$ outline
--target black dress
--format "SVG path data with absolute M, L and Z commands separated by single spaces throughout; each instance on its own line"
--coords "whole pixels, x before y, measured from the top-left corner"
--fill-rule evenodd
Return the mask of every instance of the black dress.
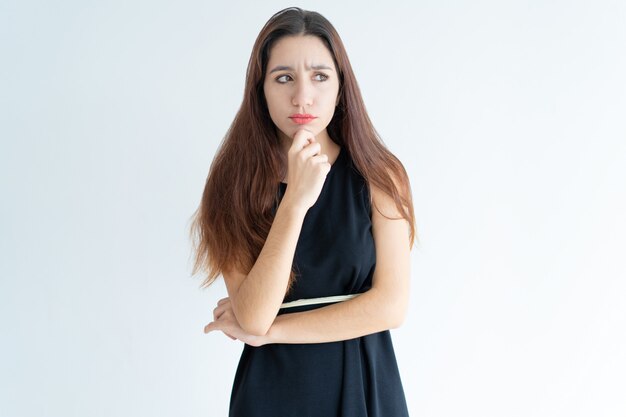
M 399 417 L 409 416 L 389 329 L 381 332 L 343 341 L 306 344 L 270 344 L 258 347 L 244 345 L 233 383 L 230 402 L 229 417 Z M 294 286 L 284 302 L 307 298 L 363 293 L 371 287 L 376 260 L 371 225 L 371 211 L 368 188 L 363 178 L 353 166 L 347 151 L 342 147 L 336 160 L 332 165 L 317 201 L 306 214 L 294 256 L 297 275 Z M 280 309 L 278 315 L 324 307 L 330 304 L 319 304 Z M 287 184 L 279 183 L 279 200 L 284 194 Z

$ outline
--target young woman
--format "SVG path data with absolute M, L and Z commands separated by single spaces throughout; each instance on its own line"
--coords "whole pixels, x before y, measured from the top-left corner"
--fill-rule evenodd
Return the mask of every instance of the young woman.
M 245 343 L 232 387 L 229 416 L 238 417 L 333 417 L 400 417 L 409 415 L 389 330 L 400 326 L 405 317 L 409 298 L 410 252 L 415 237 L 414 214 L 409 180 L 403 165 L 382 143 L 370 121 L 342 41 L 331 23 L 318 13 L 290 7 L 273 15 L 258 34 L 248 66 L 243 102 L 212 163 L 200 205 L 192 222 L 195 255 L 194 275 L 201 268 L 209 273 L 202 286 L 209 286 L 221 273 L 229 296 L 219 301 L 205 333 L 216 330 Z

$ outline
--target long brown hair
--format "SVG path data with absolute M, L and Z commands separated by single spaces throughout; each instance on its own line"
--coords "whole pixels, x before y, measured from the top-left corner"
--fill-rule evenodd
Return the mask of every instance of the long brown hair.
M 386 148 L 369 119 L 361 94 L 342 41 L 332 24 L 319 13 L 291 6 L 274 14 L 263 27 L 255 41 L 247 69 L 243 101 L 217 152 L 211 165 L 199 207 L 193 214 L 190 232 L 194 247 L 195 259 L 192 275 L 202 268 L 208 274 L 200 287 L 209 287 L 224 270 L 236 269 L 248 274 L 258 257 L 269 233 L 278 200 L 278 186 L 288 167 L 275 126 L 270 117 L 263 90 L 263 85 L 271 48 L 282 36 L 311 35 L 319 37 L 330 51 L 339 74 L 339 102 L 327 129 L 328 135 L 350 155 L 354 165 L 368 184 L 374 184 L 392 197 L 403 218 L 409 222 L 410 248 L 415 240 L 415 223 L 411 191 L 408 176 L 401 162 Z M 287 292 L 292 288 L 296 273 L 291 270 Z

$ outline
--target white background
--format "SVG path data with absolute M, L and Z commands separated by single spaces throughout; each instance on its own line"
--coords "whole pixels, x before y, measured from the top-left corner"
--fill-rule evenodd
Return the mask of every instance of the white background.
M 413 249 L 411 309 L 403 326 L 391 332 L 412 417 L 626 416 L 626 261 L 626 4 L 621 1 L 490 1 L 342 2 L 324 0 L 296 4 L 320 12 L 334 24 L 345 43 L 371 118 L 389 148 L 403 161 L 411 178 L 420 244 Z M 207 290 L 200 290 L 201 275 L 191 277 L 189 219 L 199 202 L 211 159 L 242 101 L 246 64 L 258 31 L 274 12 L 293 4 L 280 1 L 251 2 L 165 1 L 13 1 L 0 5 L 0 417 L 226 416 L 234 372 L 243 346 L 220 333 L 202 334 L 217 300 L 226 295 L 222 279 Z

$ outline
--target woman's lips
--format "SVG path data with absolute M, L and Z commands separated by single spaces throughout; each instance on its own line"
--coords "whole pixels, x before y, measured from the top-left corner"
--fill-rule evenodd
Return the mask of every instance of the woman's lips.
M 296 114 L 289 117 L 296 123 L 299 124 L 306 124 L 314 120 L 316 117 L 311 115 L 305 114 Z

